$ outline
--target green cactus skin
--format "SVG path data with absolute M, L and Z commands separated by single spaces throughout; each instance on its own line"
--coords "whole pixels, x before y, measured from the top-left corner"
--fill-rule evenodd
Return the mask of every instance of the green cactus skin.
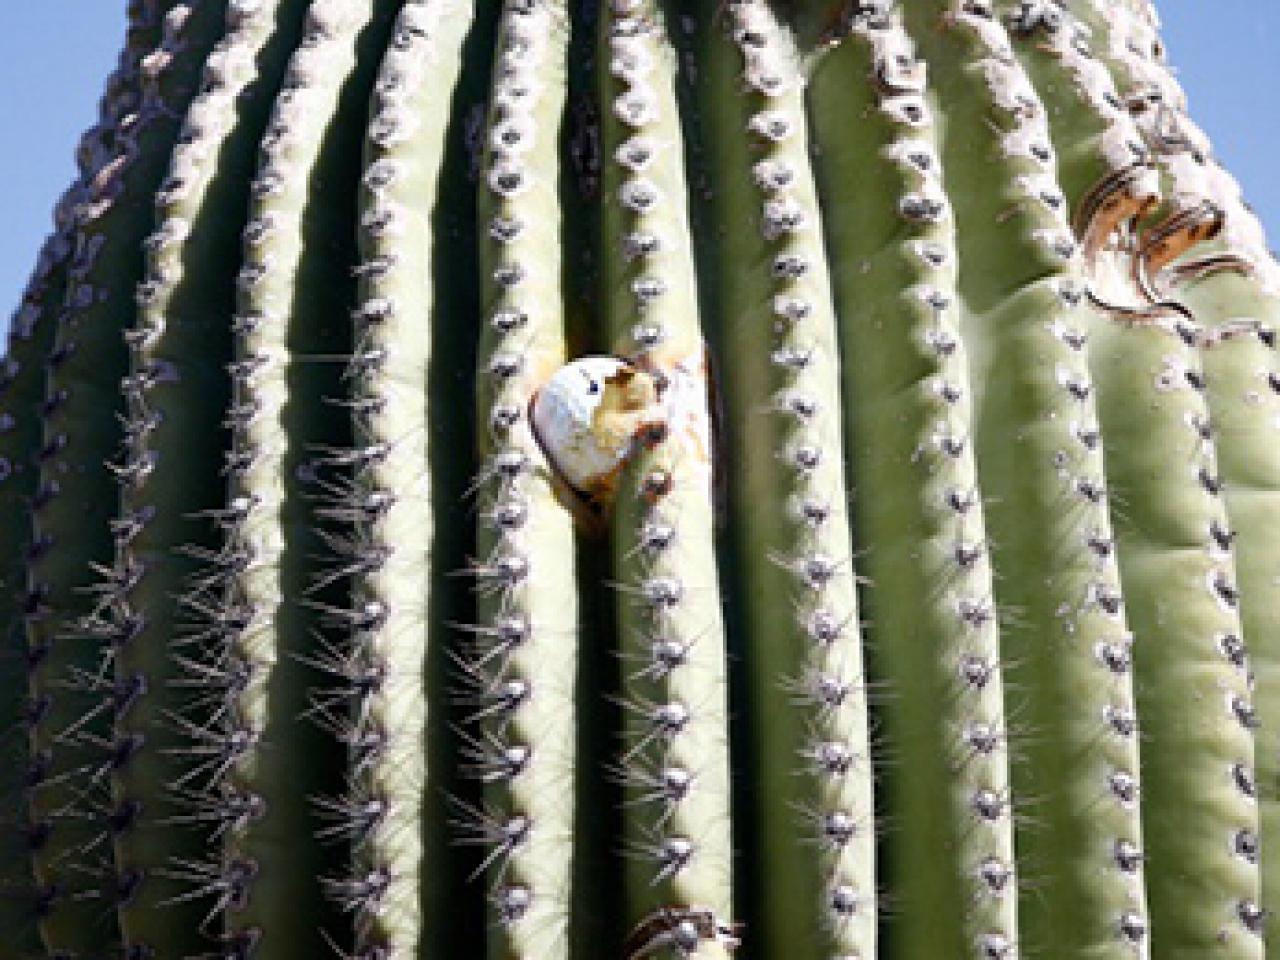
M 1280 824 L 1279 694 L 1280 272 L 1234 182 L 1216 163 L 1165 63 L 1147 0 L 789 0 L 135 0 L 123 51 L 14 324 L 0 377 L 0 661 L 0 719 L 28 733 L 0 762 L 0 794 L 27 808 L 0 837 L 0 958 L 597 958 L 1180 958 L 1280 956 L 1263 920 L 1280 902 L 1280 858 L 1265 853 Z M 555 442 L 534 435 L 530 404 L 562 363 L 609 349 L 644 372 L 658 394 L 601 518 L 565 483 Z
M 1169 866 L 1148 876 L 1153 956 L 1201 956 L 1210 948 L 1225 956 L 1255 957 L 1263 954 L 1254 728 L 1256 721 L 1250 678 L 1237 664 L 1250 639 L 1242 627 L 1233 543 L 1217 458 L 1221 426 L 1206 394 L 1205 349 L 1180 321 L 1165 329 L 1147 327 L 1120 351 L 1115 325 L 1104 320 L 1093 357 L 1111 487 L 1125 508 L 1117 518 L 1118 552 L 1134 637 L 1134 669 L 1145 740 L 1143 816 L 1149 857 Z M 1132 105 L 1135 93 L 1152 91 L 1176 110 L 1179 92 L 1166 88 L 1167 73 L 1142 52 L 1154 49 L 1155 33 L 1140 12 L 1124 6 L 1104 12 L 1089 3 L 1082 14 L 1095 31 L 1095 49 Z M 1185 182 L 1177 126 L 1166 139 L 1165 123 L 1138 109 L 1139 129 L 1169 185 L 1169 200 L 1155 218 L 1155 224 L 1194 205 L 1197 184 Z M 1180 469 L 1161 477 L 1155 457 L 1167 458 L 1169 450 L 1181 450 Z M 1135 421 L 1133 399 L 1147 397 L 1141 428 Z
M 1083 264 L 1070 234 L 1063 186 L 1091 183 L 1109 169 L 1104 149 L 1128 115 L 1079 100 L 1076 84 L 1063 68 L 1074 63 L 1069 31 L 1022 26 L 1019 4 L 997 4 L 997 16 L 1010 30 L 942 4 L 912 7 L 914 34 L 933 41 L 922 45 L 950 132 L 942 152 L 949 196 L 954 197 L 961 255 L 958 292 L 967 312 L 961 326 L 971 352 L 977 410 L 974 437 L 997 570 L 1018 569 L 1021 575 L 998 580 L 996 600 L 1013 612 L 1001 626 L 1002 655 L 1009 661 L 1007 714 L 1035 731 L 1018 744 L 1021 762 L 1013 767 L 1015 796 L 1026 799 L 1027 821 L 1019 825 L 1017 841 L 1025 889 L 1021 898 L 1019 949 L 1030 955 L 1061 951 L 1070 956 L 1127 958 L 1146 955 L 1148 926 L 1142 863 L 1142 826 L 1131 793 L 1141 788 L 1131 675 L 1110 669 L 1097 652 L 1129 636 L 1103 478 L 1108 474 L 1096 436 L 1098 414 L 1090 388 Z M 1035 83 L 1009 55 L 1014 48 L 1039 68 Z M 1068 154 L 1056 163 L 1049 120 Z
M 51 351 L 57 316 L 65 291 L 71 251 L 71 232 L 65 219 L 47 240 L 10 329 L 8 348 L 0 374 L 0 529 L 6 531 L 6 547 L 16 555 L 31 552 L 30 503 L 37 487 L 36 453 L 41 443 L 40 403 L 44 400 L 44 359 Z M 40 947 L 35 924 L 38 892 L 30 858 L 25 816 L 16 812 L 8 821 L 0 842 L 0 923 L 15 933 L 18 949 L 34 952 Z M 0 727 L 6 730 L 22 730 L 35 700 L 28 699 L 27 676 L 21 665 L 28 662 L 23 619 L 21 569 L 6 566 L 0 588 L 0 651 L 4 663 Z M 27 738 L 6 747 L 0 773 L 0 796 L 6 798 L 10 810 L 22 810 L 27 776 L 32 758 Z M 66 194 L 69 201 L 77 195 L 74 187 Z
M 337 793 L 324 764 L 314 762 L 334 742 L 306 718 L 342 715 L 341 699 L 359 689 L 358 662 L 342 657 L 346 632 L 377 621 L 372 605 L 350 605 L 345 589 L 333 589 L 333 565 L 352 561 L 341 555 L 340 541 L 317 530 L 323 486 L 345 486 L 367 450 L 353 446 L 347 420 L 328 399 L 343 396 L 342 365 L 358 372 L 363 355 L 352 351 L 350 318 L 356 297 L 355 274 L 376 269 L 366 262 L 356 271 L 356 206 L 328 204 L 329 191 L 357 192 L 369 99 L 399 5 L 375 0 L 319 0 L 310 6 L 267 127 L 251 192 L 238 294 L 232 385 L 226 556 L 223 612 L 235 620 L 225 640 L 228 662 L 243 665 L 246 678 L 232 689 L 234 703 L 218 720 L 219 777 L 197 753 L 193 773 L 252 810 L 228 826 L 216 876 L 201 892 L 222 901 L 233 897 L 226 921 L 229 942 L 264 957 L 323 951 L 322 872 L 331 898 L 354 916 L 358 935 L 366 933 L 383 888 L 380 874 L 331 877 L 315 843 L 294 845 L 289 836 L 298 830 L 332 836 L 322 798 Z M 322 566 L 320 554 L 339 554 Z
M 380 610 L 368 623 L 353 621 L 342 651 L 347 666 L 379 680 L 360 687 L 355 671 L 343 677 L 350 686 L 345 698 L 326 697 L 317 702 L 326 725 L 346 745 L 351 769 L 344 796 L 320 801 L 325 838 L 350 838 L 354 848 L 349 875 L 341 881 L 350 890 L 378 875 L 388 877 L 377 907 L 357 914 L 356 949 L 363 951 L 386 950 L 390 956 L 414 956 L 427 938 L 421 893 L 439 865 L 427 859 L 431 839 L 419 826 L 430 786 L 439 782 L 420 746 L 428 735 L 425 651 L 439 645 L 429 623 L 432 549 L 436 537 L 432 486 L 426 471 L 433 439 L 420 389 L 429 377 L 435 328 L 444 312 L 432 277 L 433 225 L 417 211 L 439 188 L 451 97 L 445 96 L 457 81 L 462 45 L 471 24 L 469 3 L 409 3 L 401 10 L 379 72 L 365 146 L 360 225 L 361 263 L 386 265 L 361 271 L 360 304 L 355 313 L 355 358 L 351 366 L 356 463 L 349 490 L 330 511 L 353 528 L 347 539 L 334 542 L 343 560 L 338 572 L 351 575 L 353 607 Z M 421 237 L 427 242 L 406 244 L 407 237 Z
M 898 21 L 854 23 L 851 35 L 817 64 L 809 92 L 819 196 L 823 209 L 849 209 L 851 216 L 823 220 L 845 353 L 843 372 L 852 487 L 860 492 L 853 509 L 859 549 L 867 555 L 859 570 L 872 584 L 864 597 L 871 667 L 891 686 L 880 716 L 895 752 L 882 773 L 894 820 L 884 866 L 896 888 L 901 922 L 886 928 L 885 956 L 999 956 L 1017 941 L 1015 864 L 1008 756 L 1008 724 L 1003 711 L 1002 666 L 983 502 L 972 449 L 974 397 L 957 317 L 955 225 L 947 199 L 932 115 L 935 108 L 909 38 Z M 850 136 L 850 110 L 875 136 Z
M 622 477 L 614 524 L 614 576 L 624 593 L 619 602 L 620 656 L 623 662 L 624 749 L 619 760 L 626 803 L 623 845 L 630 859 L 625 874 L 628 921 L 637 925 L 664 906 L 697 906 L 727 920 L 732 918 L 732 843 L 730 813 L 726 667 L 713 529 L 712 474 L 706 372 L 690 231 L 683 200 L 686 190 L 675 82 L 675 54 L 666 32 L 675 28 L 656 3 L 615 4 L 601 14 L 598 59 L 602 108 L 602 313 L 615 353 L 671 378 L 671 390 L 685 390 L 681 418 L 637 457 Z M 726 955 L 721 944 L 701 941 L 694 954 L 700 958 Z M 667 646 L 681 653 L 666 658 Z
M 755 800 L 753 888 L 747 892 L 753 945 L 767 957 L 876 956 L 875 841 L 867 698 L 856 592 L 856 565 L 846 500 L 836 317 L 820 227 L 819 205 L 806 148 L 803 77 L 796 64 L 795 40 L 764 4 L 740 4 L 708 31 L 702 56 L 702 105 L 710 127 L 711 169 L 716 170 L 714 242 L 718 285 L 718 373 L 728 415 L 733 520 L 729 526 L 738 537 L 746 667 L 753 701 L 769 708 L 753 713 L 753 778 L 766 786 Z M 808 263 L 804 276 L 790 277 L 776 269 L 783 257 Z M 816 462 L 801 467 L 793 454 L 805 448 L 821 453 Z M 791 877 L 780 889 L 768 878 Z
M 135 3 L 128 10 L 128 29 L 117 67 L 108 78 L 99 105 L 98 122 L 83 135 L 77 150 L 78 178 L 58 201 L 54 214 L 54 232 L 48 237 L 11 325 L 4 367 L 0 376 L 0 529 L 7 533 L 6 546 L 16 556 L 31 549 L 30 505 L 39 484 L 36 452 L 41 444 L 41 406 L 46 401 L 44 359 L 50 354 L 65 297 L 74 248 L 76 210 L 110 182 L 116 141 L 141 94 L 142 58 L 154 49 L 161 33 L 162 11 L 153 4 Z M 2 839 L 7 845 L 0 859 L 0 927 L 13 932 L 12 950 L 34 953 L 38 948 L 36 914 L 39 894 L 28 851 L 27 817 L 18 815 Z M 0 634 L 9 668 L 4 671 L 3 711 L 0 727 L 18 730 L 41 695 L 28 701 L 26 672 L 15 667 L 28 658 L 20 598 L 24 592 L 19 569 L 6 567 L 0 587 Z M 28 738 L 21 738 L 0 770 L 0 794 L 14 811 L 25 806 L 23 792 L 31 763 Z
M 538 5 L 510 2 L 503 4 L 480 171 L 481 271 L 484 282 L 477 421 L 488 434 L 481 441 L 478 550 L 475 570 L 482 642 L 467 671 L 479 723 L 471 747 L 475 772 L 486 784 L 483 808 L 463 812 L 470 842 L 481 844 L 491 865 L 490 900 L 496 934 L 489 941 L 490 958 L 569 956 L 575 769 L 576 682 L 579 630 L 575 580 L 573 516 L 558 500 L 542 455 L 528 417 L 535 391 L 567 360 L 561 229 L 558 131 L 566 111 L 568 30 L 566 6 L 557 2 Z
M 341 561 L 336 572 L 350 577 L 352 610 L 377 610 L 372 619 L 352 618 L 341 652 L 347 665 L 381 679 L 363 686 L 355 673 L 344 673 L 345 698 L 326 693 L 317 700 L 317 717 L 345 748 L 349 769 L 343 794 L 317 800 L 324 841 L 347 840 L 351 859 L 332 884 L 335 891 L 351 891 L 372 878 L 386 877 L 385 887 L 356 917 L 353 956 L 455 956 L 475 948 L 473 885 L 462 880 L 475 861 L 458 850 L 479 839 L 466 813 L 478 809 L 458 760 L 472 731 L 466 726 L 477 713 L 475 684 L 459 691 L 458 674 L 473 680 L 467 660 L 454 645 L 463 622 L 470 637 L 491 638 L 475 620 L 474 603 L 457 602 L 474 584 L 459 576 L 462 553 L 456 524 L 443 523 L 474 490 L 470 444 L 470 418 L 455 418 L 458 386 L 474 362 L 474 339 L 457 336 L 452 318 L 479 314 L 478 258 L 469 258 L 477 217 L 459 106 L 486 92 L 491 68 L 474 51 L 492 49 L 492 14 L 465 0 L 413 0 L 401 9 L 379 70 L 365 141 L 360 206 L 360 290 L 354 321 L 350 403 L 355 431 L 354 469 L 324 513 L 347 528 L 341 539 L 329 537 Z M 453 674 L 446 694 L 444 674 Z
M 1233 542 L 1248 660 L 1241 650 L 1232 650 L 1233 664 L 1252 684 L 1258 717 L 1255 731 L 1260 837 L 1274 836 L 1280 827 L 1280 744 L 1277 740 L 1278 711 L 1266 692 L 1275 688 L 1280 617 L 1273 553 L 1280 534 L 1280 514 L 1277 510 L 1277 479 L 1280 475 L 1280 448 L 1274 435 L 1280 397 L 1280 367 L 1273 344 L 1280 325 L 1280 306 L 1275 293 L 1252 280 L 1228 274 L 1207 278 L 1186 290 L 1182 298 L 1208 330 L 1225 329 L 1245 318 L 1262 324 L 1257 331 L 1202 351 L 1208 404 L 1218 431 L 1218 462 Z M 1280 867 L 1273 856 L 1262 859 L 1262 906 L 1269 916 L 1280 898 Z M 1240 836 L 1242 856 L 1258 856 L 1248 836 Z M 1266 942 L 1267 957 L 1278 955 L 1274 934 Z
M 1211 439 L 1195 431 L 1209 423 L 1203 397 L 1188 381 L 1203 376 L 1196 357 L 1159 329 L 1127 330 L 1102 323 L 1094 332 L 1093 362 L 1111 491 L 1122 508 L 1116 515 L 1117 550 L 1134 639 L 1134 667 L 1143 732 L 1143 815 L 1148 857 L 1170 863 L 1168 871 L 1147 871 L 1154 955 L 1192 957 L 1226 942 L 1229 956 L 1260 956 L 1262 943 L 1247 925 L 1259 895 L 1257 866 L 1233 851 L 1242 836 L 1257 836 L 1252 733 L 1242 721 L 1251 709 L 1246 680 L 1225 655 L 1241 635 L 1231 554 L 1209 539 L 1209 531 L 1227 529 Z M 1179 470 L 1165 468 L 1170 450 L 1179 451 Z
M 112 866 L 109 847 L 123 811 L 108 790 L 110 770 L 126 765 L 135 745 L 113 736 L 112 721 L 129 696 L 108 680 L 113 652 L 127 641 L 108 609 L 128 581 L 94 584 L 112 561 L 114 480 L 108 466 L 122 437 L 120 380 L 128 365 L 124 337 L 135 312 L 133 289 L 143 272 L 143 239 L 153 223 L 151 203 L 174 143 L 178 124 L 208 48 L 206 22 L 218 9 L 165 5 L 158 44 L 140 63 L 139 95 L 131 115 L 122 118 L 111 145 L 112 159 L 95 175 L 88 196 L 78 208 L 75 250 L 48 368 L 43 419 L 44 445 L 39 453 L 39 487 L 33 500 L 34 542 L 43 545 L 28 565 L 28 639 L 33 655 L 29 684 L 32 701 L 47 705 L 30 729 L 33 772 L 28 806 L 33 828 L 45 836 L 32 854 L 45 908 L 40 929 L 47 948 L 90 956 L 119 937 L 102 913 L 132 894 L 133 880 L 126 865 Z M 138 27 L 133 41 L 145 43 L 151 30 Z
M 1214 432 L 1219 474 L 1230 525 L 1217 532 L 1234 549 L 1245 641 L 1221 651 L 1254 694 L 1259 833 L 1236 832 L 1231 849 L 1241 863 L 1258 862 L 1258 838 L 1280 828 L 1277 780 L 1280 764 L 1276 738 L 1277 713 L 1267 691 L 1273 689 L 1280 632 L 1272 554 L 1276 540 L 1277 447 L 1273 440 L 1277 376 L 1276 331 L 1280 316 L 1280 283 L 1259 224 L 1242 201 L 1238 185 L 1213 161 L 1204 135 L 1186 115 L 1185 97 L 1157 50 L 1154 15 L 1146 5 L 1135 5 L 1134 13 L 1113 24 L 1103 58 L 1113 69 L 1121 95 L 1148 106 L 1137 115 L 1147 142 L 1159 144 L 1163 130 L 1168 151 L 1158 156 L 1178 206 L 1191 206 L 1208 201 L 1226 215 L 1218 241 L 1198 249 L 1199 260 L 1208 264 L 1215 255 L 1228 254 L 1237 259 L 1222 270 L 1193 271 L 1182 289 L 1171 283 L 1197 323 L 1196 342 L 1206 381 L 1206 401 Z M 1262 857 L 1262 911 L 1268 915 L 1280 901 L 1280 858 Z M 1280 955 L 1280 941 L 1272 934 L 1265 943 L 1267 957 Z M 1094 6 L 1090 21 L 1102 31 L 1101 11 Z M 1239 918 L 1256 921 L 1260 915 L 1246 908 Z M 1242 277 L 1239 256 L 1247 257 Z
M 131 528 L 117 542 L 116 571 L 144 570 L 115 613 L 117 622 L 140 621 L 134 640 L 119 652 L 114 666 L 120 683 L 146 678 L 120 725 L 121 731 L 163 729 L 115 780 L 119 807 L 136 805 L 139 813 L 117 837 L 119 859 L 148 874 L 138 897 L 121 911 L 127 938 L 167 952 L 179 949 L 167 931 L 177 929 L 185 944 L 198 943 L 196 932 L 166 925 L 166 931 L 149 930 L 145 921 L 158 901 L 197 902 L 201 896 L 239 898 L 242 891 L 215 889 L 223 867 L 206 861 L 209 829 L 238 797 L 218 792 L 210 772 L 223 759 L 213 752 L 215 734 L 234 708 L 234 685 L 240 678 L 235 657 L 206 655 L 223 638 L 203 617 L 224 602 L 222 567 L 214 520 L 226 525 L 221 443 L 200 459 L 175 452 L 188 436 L 220 435 L 227 413 L 226 363 L 231 359 L 232 333 L 226 318 L 235 311 L 235 276 L 256 155 L 289 54 L 298 43 L 304 3 L 228 4 L 223 33 L 204 65 L 199 94 L 189 108 L 167 180 L 157 197 L 158 226 L 146 243 L 149 270 L 139 290 L 139 317 L 128 338 L 131 349 L 126 464 L 147 464 L 147 469 L 121 471 L 121 517 L 133 518 Z M 228 263 L 224 271 L 189 270 L 189 263 Z

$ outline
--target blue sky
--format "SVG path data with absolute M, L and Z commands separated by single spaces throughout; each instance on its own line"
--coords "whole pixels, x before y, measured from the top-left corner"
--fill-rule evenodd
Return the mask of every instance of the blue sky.
M 102 83 L 114 64 L 122 34 L 125 0 L 34 0 L 9 4 L 0 38 L 0 130 L 8 131 L 9 146 L 0 155 L 0 177 L 6 185 L 0 204 L 0 303 L 6 313 L 16 304 L 48 227 L 51 205 L 73 176 L 72 154 L 80 133 L 92 123 Z M 1167 46 L 1190 100 L 1192 115 L 1213 139 L 1219 156 L 1244 186 L 1245 194 L 1269 229 L 1273 247 L 1280 247 L 1280 177 L 1272 150 L 1280 152 L 1280 110 L 1273 101 L 1280 90 L 1280 4 L 1259 0 L 1165 0 L 1159 4 Z

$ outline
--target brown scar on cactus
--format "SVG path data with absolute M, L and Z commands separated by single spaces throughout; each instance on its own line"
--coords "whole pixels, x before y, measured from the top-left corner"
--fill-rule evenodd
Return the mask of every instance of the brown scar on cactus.
M 1140 235 L 1132 263 L 1133 278 L 1138 287 L 1149 300 L 1156 302 L 1160 300 L 1160 294 L 1154 284 L 1154 278 L 1161 269 L 1199 244 L 1214 239 L 1221 233 L 1225 223 L 1225 212 L 1211 201 L 1205 201 L 1177 211 L 1158 224 L 1145 231 Z
M 1230 252 L 1206 256 L 1167 267 L 1163 273 L 1170 287 L 1175 288 L 1201 280 L 1208 276 L 1222 272 L 1234 272 L 1246 278 L 1256 277 L 1258 273 L 1256 264 L 1247 256 Z
M 1083 248 L 1086 260 L 1090 262 L 1122 226 L 1146 215 L 1159 201 L 1156 168 L 1149 162 L 1141 161 L 1111 171 L 1102 177 L 1081 199 L 1073 219 L 1073 229 Z
M 1133 225 L 1154 210 L 1161 201 L 1156 179 L 1158 170 L 1148 159 L 1106 173 L 1081 199 L 1071 223 L 1095 282 L 1089 283 L 1088 296 L 1091 305 L 1123 323 L 1151 324 L 1170 317 L 1180 317 L 1194 324 L 1196 319 L 1187 307 L 1166 297 L 1154 280 L 1161 270 L 1199 244 L 1211 241 L 1222 233 L 1226 213 L 1209 200 L 1179 210 L 1134 236 Z M 1105 295 L 1098 290 L 1098 255 L 1107 248 L 1128 259 L 1128 279 L 1140 300 L 1137 304 L 1120 303 L 1109 293 Z M 1220 265 L 1213 257 L 1205 259 L 1206 273 L 1222 269 L 1239 269 L 1235 257 Z

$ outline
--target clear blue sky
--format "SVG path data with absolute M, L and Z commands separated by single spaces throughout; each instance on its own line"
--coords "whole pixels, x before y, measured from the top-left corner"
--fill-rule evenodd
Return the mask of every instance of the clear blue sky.
M 0 175 L 7 187 L 0 208 L 0 308 L 6 316 L 16 303 L 48 227 L 50 207 L 73 176 L 72 154 L 80 133 L 92 123 L 102 83 L 114 64 L 122 35 L 124 0 L 15 0 L 7 5 L 4 30 L 0 32 L 0 125 L 10 145 L 0 153 Z M 1219 156 L 1245 187 L 1245 194 L 1268 226 L 1273 247 L 1280 247 L 1280 174 L 1274 153 L 1280 154 L 1280 56 L 1280 4 L 1263 0 L 1163 0 L 1159 4 L 1165 24 L 1164 34 L 1172 60 L 1188 93 L 1193 116 L 1212 136 Z

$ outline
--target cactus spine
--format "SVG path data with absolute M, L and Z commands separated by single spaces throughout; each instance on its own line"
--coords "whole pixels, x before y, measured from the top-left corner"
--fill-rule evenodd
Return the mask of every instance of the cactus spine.
M 0 378 L 2 717 L 26 731 L 0 767 L 0 788 L 19 812 L 0 840 L 2 957 L 500 958 L 649 957 L 1249 957 L 1280 954 L 1265 921 L 1279 897 L 1277 769 L 1280 499 L 1280 272 L 1235 182 L 1216 163 L 1165 63 L 1147 0 L 802 0 L 600 0 L 155 0 L 130 4 L 126 45 L 13 325 Z M 576 369 L 613 371 L 547 432 L 535 413 Z M 583 479 L 581 438 L 607 437 L 621 462 Z

